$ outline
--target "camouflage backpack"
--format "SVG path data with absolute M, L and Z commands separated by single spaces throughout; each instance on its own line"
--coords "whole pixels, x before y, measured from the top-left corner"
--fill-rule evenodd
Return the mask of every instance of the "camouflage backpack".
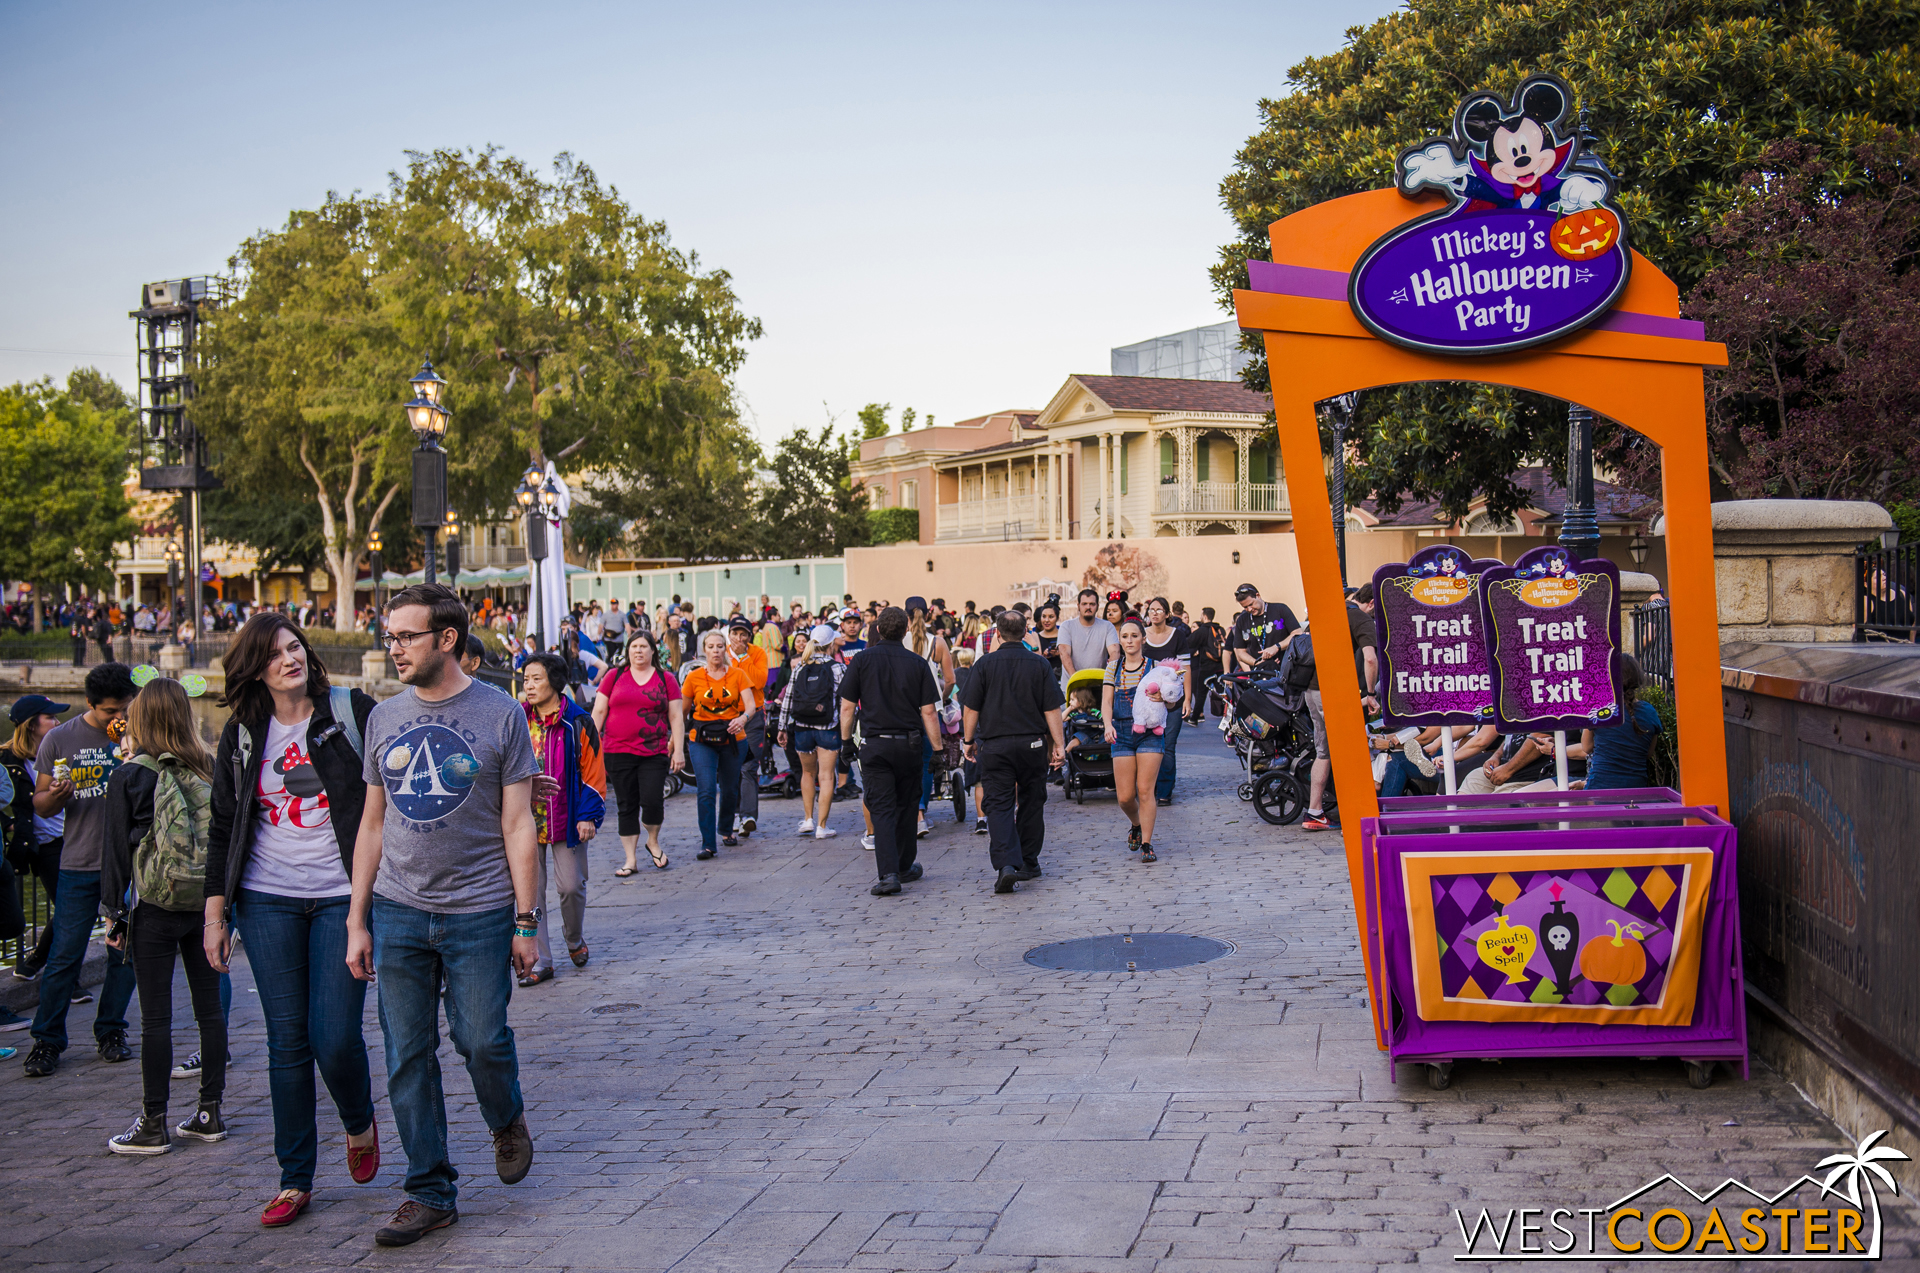
M 139 899 L 167 911 L 196 912 L 203 908 L 211 821 L 210 784 L 168 752 L 156 757 L 142 753 L 131 761 L 157 774 L 151 829 L 134 851 L 134 876 Z

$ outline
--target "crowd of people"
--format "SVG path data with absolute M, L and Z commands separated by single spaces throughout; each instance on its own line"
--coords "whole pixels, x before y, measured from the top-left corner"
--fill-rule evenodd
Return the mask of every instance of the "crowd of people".
M 404 689 L 385 701 L 333 686 L 296 616 L 266 608 L 242 624 L 224 660 L 226 722 L 211 750 L 202 742 L 182 684 L 105 661 L 87 673 L 83 713 L 38 694 L 16 699 L 0 761 L 0 833 L 11 868 L 33 873 L 53 899 L 53 919 L 14 976 L 40 981 L 35 1017 L 0 1019 L 0 1030 L 32 1029 L 26 1076 L 56 1074 L 94 920 L 109 920 L 107 968 L 91 1030 L 101 1060 L 130 1061 L 126 1007 L 141 996 L 141 1110 L 107 1148 L 125 1156 L 169 1153 L 177 1140 L 222 1141 L 234 931 L 243 939 L 265 1023 L 278 1184 L 258 1216 L 266 1228 L 293 1224 L 310 1205 L 321 1165 L 318 1075 L 333 1106 L 348 1178 L 366 1184 L 380 1171 L 381 1144 L 363 1020 L 366 987 L 377 980 L 390 1112 L 406 1162 L 405 1199 L 374 1240 L 404 1246 L 459 1219 L 439 1064 L 440 1004 L 487 1124 L 501 1180 L 523 1180 L 534 1160 L 507 1006 L 513 986 L 533 988 L 557 975 L 547 880 L 559 898 L 558 934 L 573 968 L 590 963 L 586 902 L 591 846 L 613 804 L 623 860 L 615 876 L 637 875 L 642 837 L 653 870 L 672 866 L 661 838 L 669 784 L 682 774 L 694 783 L 700 860 L 710 860 L 760 832 L 760 776 L 778 748 L 799 780 L 799 836 L 834 839 L 836 810 L 856 805 L 876 897 L 893 897 L 927 877 L 918 855 L 938 765 L 956 755 L 998 895 L 1043 876 L 1048 791 L 1080 748 L 1105 748 L 1132 861 L 1156 862 L 1157 811 L 1176 802 L 1180 732 L 1203 720 L 1221 671 L 1296 676 L 1316 744 L 1308 830 L 1333 825 L 1321 805 L 1329 768 L 1319 676 L 1349 674 L 1323 624 L 1320 655 L 1291 609 L 1242 584 L 1230 628 L 1169 601 L 1081 589 L 1063 620 L 1061 600 L 952 612 L 938 599 L 695 617 L 692 606 L 575 606 L 550 650 L 521 644 L 517 698 L 472 676 L 483 656 L 471 628 L 486 619 L 445 586 L 423 583 L 394 594 L 379 629 Z M 1455 730 L 1463 791 L 1509 791 L 1540 781 L 1552 740 Z M 1588 785 L 1643 785 L 1658 714 L 1631 700 L 1627 728 L 1585 734 L 1572 750 Z M 1441 732 L 1372 730 L 1382 795 L 1430 775 Z M 1372 589 L 1352 592 L 1342 633 L 1366 709 L 1377 709 Z M 184 972 L 200 1047 L 175 1066 L 171 1025 L 175 968 Z M 170 1083 L 196 1081 L 191 1116 L 169 1126 Z M 1623 658 L 1622 684 L 1633 701 L 1640 670 Z

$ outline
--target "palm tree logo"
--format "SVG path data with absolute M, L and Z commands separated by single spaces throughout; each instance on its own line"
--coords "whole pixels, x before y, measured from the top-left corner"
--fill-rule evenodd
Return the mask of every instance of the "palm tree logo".
M 1831 1155 L 1817 1163 L 1815 1169 L 1834 1168 L 1821 1186 L 1822 1194 L 1838 1194 L 1858 1209 L 1862 1205 L 1860 1195 L 1863 1181 L 1873 1217 L 1873 1235 L 1871 1247 L 1865 1255 L 1866 1259 L 1878 1259 L 1880 1255 L 1880 1210 L 1873 1182 L 1876 1177 L 1885 1185 L 1893 1196 L 1898 1196 L 1898 1186 L 1892 1175 L 1880 1164 L 1889 1161 L 1910 1161 L 1909 1156 L 1893 1147 L 1875 1145 L 1887 1132 L 1881 1129 L 1860 1141 L 1855 1152 Z M 1844 1188 L 1835 1187 L 1844 1177 Z

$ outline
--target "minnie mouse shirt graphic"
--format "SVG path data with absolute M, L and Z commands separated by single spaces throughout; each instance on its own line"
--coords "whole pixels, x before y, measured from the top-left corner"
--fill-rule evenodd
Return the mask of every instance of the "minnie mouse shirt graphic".
M 1383 339 L 1423 351 L 1465 354 L 1506 352 L 1558 339 L 1602 317 L 1624 290 L 1631 262 L 1611 171 L 1587 149 L 1584 131 L 1569 126 L 1573 92 L 1563 80 L 1543 73 L 1524 80 L 1510 98 L 1483 92 L 1470 95 L 1456 109 L 1451 137 L 1425 139 L 1401 152 L 1396 163 L 1397 189 L 1410 200 L 1444 195 L 1447 207 L 1397 227 L 1370 246 L 1349 277 L 1349 299 L 1357 318 Z
M 252 849 L 241 887 L 274 895 L 309 898 L 350 895 L 351 886 L 333 827 L 328 796 L 307 752 L 309 720 L 288 726 L 270 717 L 256 789 L 257 808 Z

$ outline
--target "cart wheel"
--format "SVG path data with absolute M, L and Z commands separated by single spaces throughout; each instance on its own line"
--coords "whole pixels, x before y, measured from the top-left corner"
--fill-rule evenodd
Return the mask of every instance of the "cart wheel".
M 1261 819 L 1272 825 L 1287 825 L 1296 820 L 1304 809 L 1299 785 L 1287 773 L 1272 773 L 1264 777 L 1255 785 L 1253 802 Z
M 954 770 L 949 774 L 949 779 L 956 824 L 964 824 L 967 819 L 967 796 L 962 771 Z
M 1715 1062 L 1698 1062 L 1686 1061 L 1689 1083 L 1695 1089 L 1707 1089 L 1714 1082 Z
M 1447 1090 L 1450 1085 L 1454 1066 L 1453 1061 L 1430 1064 L 1428 1072 L 1428 1082 L 1431 1089 L 1438 1091 Z
M 1254 797 L 1253 785 L 1250 781 L 1239 785 L 1236 793 L 1239 799 L 1243 801 L 1252 801 Z
M 789 773 L 783 785 L 783 790 L 785 797 L 790 798 L 798 797 L 800 790 L 799 778 Z
M 670 797 L 678 794 L 683 789 L 684 783 L 678 773 L 670 773 L 668 777 L 666 794 Z

